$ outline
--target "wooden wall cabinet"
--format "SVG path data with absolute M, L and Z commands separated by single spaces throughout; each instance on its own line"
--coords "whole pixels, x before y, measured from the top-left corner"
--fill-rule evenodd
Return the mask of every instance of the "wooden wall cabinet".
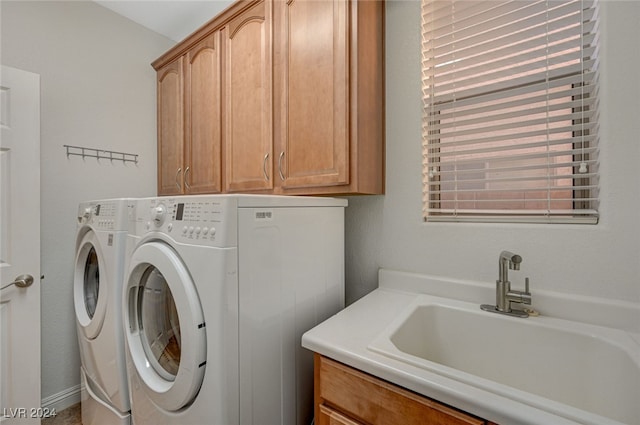
M 287 194 L 383 194 L 384 188 L 384 1 L 328 0 L 276 0 L 275 23 L 276 50 L 275 55 L 275 101 L 276 115 L 277 169 L 279 192 Z
M 164 66 L 157 71 L 157 95 L 158 111 L 157 116 L 158 124 L 158 193 L 162 195 L 170 195 L 182 193 L 181 181 L 184 162 L 183 148 L 184 140 L 184 87 L 183 58 L 181 57 L 176 60 Z
M 315 409 L 316 425 L 395 425 L 399 424 L 408 425 L 496 425 L 407 390 L 315 353 L 314 362 Z
M 158 106 L 158 194 L 163 195 L 211 193 L 221 193 L 221 147 L 220 64 L 219 34 L 214 33 L 193 46 L 184 54 L 158 70 L 157 84 Z
M 158 73 L 158 194 L 239 192 L 318 195 L 325 194 L 383 194 L 384 188 L 384 2 L 347 0 L 239 0 L 152 64 Z
M 272 21 L 271 16 L 272 2 L 260 1 L 253 6 L 233 17 L 221 30 L 224 43 L 224 68 L 225 82 L 223 88 L 225 100 L 224 117 L 225 129 L 224 146 L 225 192 L 240 192 L 270 190 L 274 188 L 272 165 L 273 137 L 272 62 Z

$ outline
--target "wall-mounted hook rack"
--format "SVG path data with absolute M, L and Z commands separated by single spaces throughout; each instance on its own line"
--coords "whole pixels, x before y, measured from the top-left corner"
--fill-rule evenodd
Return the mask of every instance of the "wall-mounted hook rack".
M 67 157 L 73 155 L 82 157 L 83 159 L 87 157 L 101 159 L 117 160 L 117 161 L 138 163 L 138 154 L 134 154 L 115 151 L 105 150 L 93 148 L 68 145 L 63 145 L 66 149 L 66 153 Z

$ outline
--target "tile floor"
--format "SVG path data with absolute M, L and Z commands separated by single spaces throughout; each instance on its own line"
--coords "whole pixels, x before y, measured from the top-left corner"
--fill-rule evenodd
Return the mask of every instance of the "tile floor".
M 81 418 L 81 414 L 80 403 L 79 403 L 72 406 L 57 413 L 55 417 L 44 419 L 41 422 L 42 425 L 82 425 Z

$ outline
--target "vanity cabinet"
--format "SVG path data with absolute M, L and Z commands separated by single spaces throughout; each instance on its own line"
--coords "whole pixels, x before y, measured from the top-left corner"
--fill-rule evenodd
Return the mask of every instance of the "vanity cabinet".
M 214 33 L 192 46 L 187 52 L 158 70 L 157 76 L 158 128 L 158 195 L 213 193 L 221 193 L 221 144 L 220 125 L 221 121 L 220 90 L 220 62 L 219 33 Z
M 160 195 L 236 192 L 309 195 L 350 194 L 383 194 L 384 188 L 384 2 L 347 0 L 239 0 L 151 64 L 158 73 L 158 190 Z
M 428 398 L 417 394 L 318 354 L 314 355 L 315 413 L 317 425 L 395 425 L 399 424 L 408 425 L 496 425 Z

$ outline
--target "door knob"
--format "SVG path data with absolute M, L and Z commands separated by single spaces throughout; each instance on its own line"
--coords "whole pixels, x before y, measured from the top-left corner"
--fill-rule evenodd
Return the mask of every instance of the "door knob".
M 14 281 L 2 287 L 0 290 L 4 289 L 10 286 L 14 285 L 20 288 L 24 288 L 28 287 L 33 284 L 34 279 L 31 275 L 27 274 L 23 274 L 15 278 Z

